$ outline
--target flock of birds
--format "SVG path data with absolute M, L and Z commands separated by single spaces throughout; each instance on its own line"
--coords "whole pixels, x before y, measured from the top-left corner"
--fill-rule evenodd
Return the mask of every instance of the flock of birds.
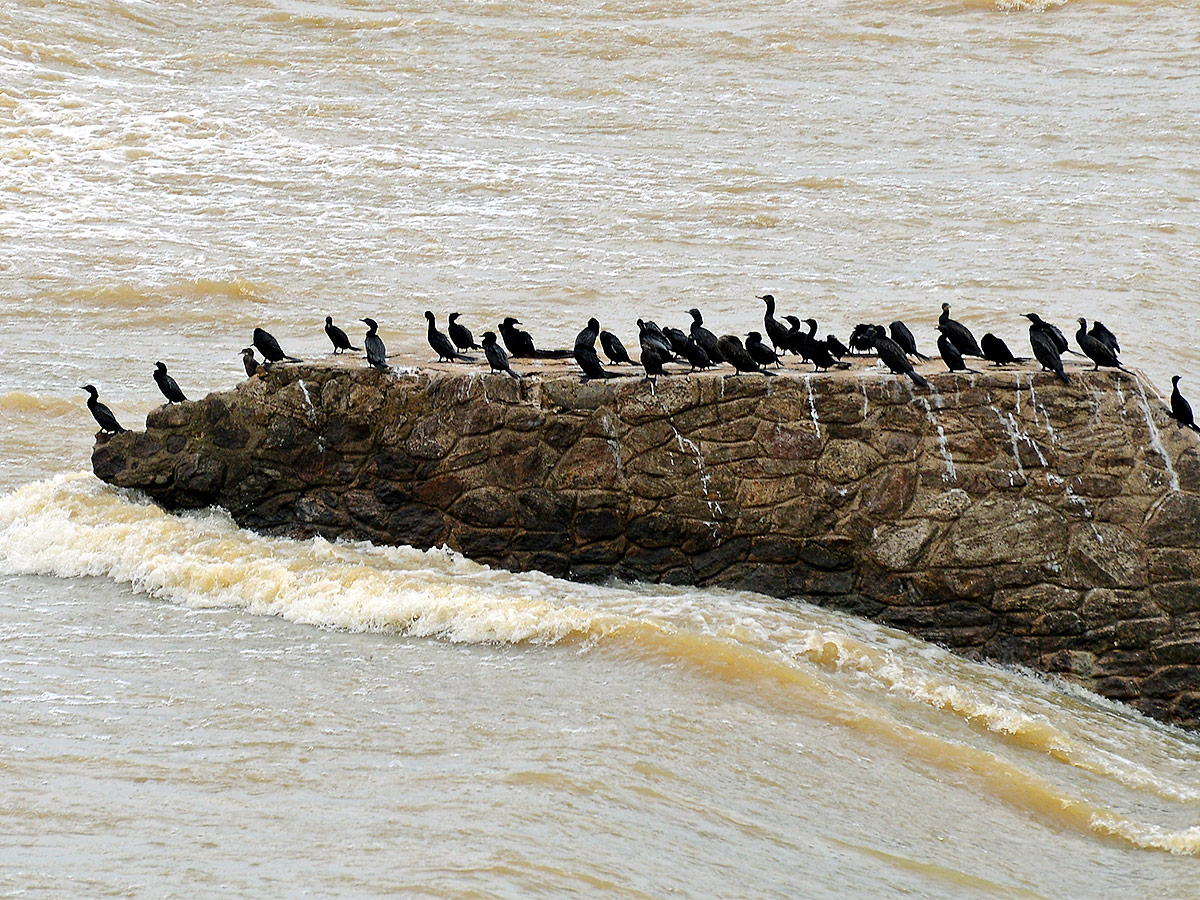
M 449 315 L 446 333 L 438 329 L 434 313 L 426 310 L 427 342 L 440 361 L 475 362 L 477 358 L 466 351 L 481 349 L 491 370 L 520 380 L 509 359 L 573 359 L 582 371 L 582 381 L 623 377 L 637 374 L 607 370 L 596 348 L 597 340 L 610 366 L 640 365 L 648 382 L 672 373 L 687 374 L 729 364 L 737 375 L 748 372 L 772 377 L 787 353 L 813 364 L 815 371 L 850 367 L 846 355 L 874 353 L 892 373 L 905 376 L 924 389 L 930 384 L 914 367 L 913 359 L 923 363 L 930 359 L 918 351 L 915 336 L 901 320 L 888 326 L 864 323 L 855 326 L 846 345 L 832 335 L 817 339 L 818 321 L 789 315 L 776 319 L 776 300 L 770 293 L 757 298 L 765 302 L 764 332 L 750 331 L 745 340 L 730 333 L 719 337 L 705 327 L 700 310 L 689 309 L 692 322 L 688 332 L 638 318 L 640 358 L 636 364 L 618 337 L 591 318 L 576 337 L 573 350 L 537 350 L 531 334 L 516 327 L 523 323 L 511 316 L 502 320 L 495 331 L 485 331 L 479 344 L 456 312 Z M 1066 353 L 1086 356 L 1098 367 L 1121 367 L 1118 340 L 1102 323 L 1079 318 L 1075 339 L 1082 354 L 1072 349 L 1062 331 L 1036 314 L 1028 314 L 1030 347 L 1037 362 L 1066 384 L 1070 381 L 1061 357 Z M 968 327 L 950 317 L 950 305 L 944 302 L 938 324 L 938 352 L 950 372 L 978 372 L 968 367 L 964 358 L 975 356 L 999 367 L 1028 361 L 1013 354 L 1003 340 L 989 332 L 977 342 Z M 368 327 L 361 348 L 353 346 L 346 332 L 326 316 L 324 330 L 333 346 L 333 353 L 364 352 L 369 366 L 388 371 L 387 352 L 375 319 L 360 319 Z M 253 330 L 253 346 L 241 350 L 247 377 L 258 375 L 274 364 L 301 361 L 284 353 L 278 341 L 261 327 Z M 89 409 L 103 432 L 125 432 L 109 408 L 99 401 L 95 386 L 85 384 Z M 1179 375 L 1172 377 L 1171 415 L 1179 425 L 1199 432 L 1190 404 L 1179 391 Z M 168 403 L 184 402 L 187 398 L 162 362 L 157 362 L 153 377 Z M 667 369 L 668 364 L 689 365 L 689 370 Z

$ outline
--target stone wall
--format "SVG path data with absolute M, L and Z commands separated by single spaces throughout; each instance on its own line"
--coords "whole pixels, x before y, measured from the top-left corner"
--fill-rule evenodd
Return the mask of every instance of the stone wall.
M 243 526 L 269 533 L 451 547 L 483 563 L 580 579 L 622 578 L 747 588 L 783 597 L 800 596 L 906 629 L 966 655 L 1019 663 L 1066 676 L 1155 716 L 1195 727 L 1200 717 L 1200 441 L 1168 418 L 1162 402 L 1134 374 L 1074 370 L 1069 387 L 1031 370 L 932 376 L 928 393 L 874 369 L 828 375 L 663 377 L 655 387 L 634 378 L 584 384 L 563 364 L 521 381 L 442 367 L 399 375 L 335 365 L 279 366 L 229 392 L 150 413 L 145 432 L 99 438 L 92 461 L 96 475 L 113 484 L 141 489 L 169 509 L 221 505 Z

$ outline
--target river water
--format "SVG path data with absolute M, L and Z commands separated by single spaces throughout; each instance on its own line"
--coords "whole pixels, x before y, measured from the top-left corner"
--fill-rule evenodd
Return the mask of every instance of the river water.
M 843 335 L 854 322 L 904 317 L 928 346 L 942 301 L 971 327 L 1025 347 L 1022 312 L 1039 311 L 1073 333 L 1075 317 L 1100 318 L 1121 336 L 1125 358 L 1165 391 L 1176 373 L 1200 400 L 1195 293 L 1199 278 L 1200 6 L 1189 0 L 807 0 L 803 2 L 487 2 L 12 0 L 0 5 L 0 892 L 7 896 L 817 897 L 1200 898 L 1200 740 L 1065 685 L 958 659 L 899 633 L 806 605 L 739 593 L 634 585 L 585 586 L 486 569 L 446 552 L 267 539 L 237 530 L 219 510 L 174 518 L 88 474 L 93 428 L 78 387 L 89 380 L 130 428 L 161 401 L 149 373 L 161 358 L 191 397 L 236 385 L 252 327 L 266 325 L 295 356 L 323 356 L 322 319 L 377 318 L 390 351 L 424 357 L 422 310 L 459 311 L 476 333 L 515 313 L 545 346 L 566 344 L 592 313 L 632 344 L 638 315 L 681 326 L 695 305 L 719 333 L 761 323 L 761 293 Z

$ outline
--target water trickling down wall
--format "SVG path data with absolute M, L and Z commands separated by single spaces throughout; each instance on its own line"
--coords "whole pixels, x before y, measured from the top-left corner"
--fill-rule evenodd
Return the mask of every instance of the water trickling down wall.
M 903 628 L 962 653 L 1056 672 L 1163 719 L 1196 727 L 1200 715 L 1200 441 L 1167 417 L 1165 408 L 1132 373 L 1075 371 L 1069 387 L 1031 370 L 932 376 L 928 393 L 877 371 L 824 375 L 662 377 L 655 387 L 633 378 L 584 384 L 561 365 L 524 380 L 439 369 L 396 374 L 332 365 L 281 366 L 228 392 L 150 413 L 145 432 L 99 438 L 93 457 L 95 473 L 113 484 L 141 489 L 169 509 L 221 505 L 246 527 L 270 533 L 451 547 L 480 562 L 580 579 L 624 578 L 753 589 L 781 597 L 800 596 Z

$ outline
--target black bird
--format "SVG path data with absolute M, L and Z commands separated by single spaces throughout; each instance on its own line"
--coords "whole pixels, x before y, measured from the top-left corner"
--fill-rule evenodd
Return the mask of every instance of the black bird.
M 978 374 L 975 370 L 967 367 L 959 350 L 950 338 L 949 331 L 946 326 L 940 325 L 936 328 L 940 332 L 937 342 L 939 353 L 951 372 L 963 371 Z
M 719 347 L 718 339 L 712 332 L 703 327 L 703 317 L 698 309 L 694 308 L 688 310 L 693 320 L 690 330 L 691 338 L 699 345 L 714 364 L 719 364 L 727 361 Z M 740 346 L 740 340 L 738 340 L 738 346 Z
M 463 351 L 470 349 L 480 349 L 479 345 L 475 343 L 473 336 L 469 329 L 457 322 L 461 313 L 455 312 L 448 315 L 448 333 L 451 340 L 458 350 Z
M 95 420 L 103 432 L 110 433 L 119 433 L 127 431 L 117 421 L 114 415 L 106 405 L 98 401 L 98 390 L 88 383 L 80 388 L 89 394 L 87 405 Z
M 384 343 L 377 333 L 377 324 L 372 318 L 365 318 L 360 320 L 369 327 L 364 339 L 364 344 L 367 360 L 370 366 L 381 370 L 388 370 L 386 349 Z
M 639 345 L 644 346 L 648 340 L 656 345 L 669 361 L 675 355 L 671 343 L 653 321 L 638 319 L 637 323 L 639 330 Z
M 588 321 L 586 327 L 577 334 L 574 344 L 574 355 L 577 355 L 581 347 L 586 348 L 590 348 L 594 351 L 595 344 L 600 330 L 599 322 L 595 317 L 591 317 Z
M 734 335 L 724 335 L 718 341 L 718 347 L 723 360 L 735 368 L 735 376 L 743 372 L 753 373 L 774 376 L 774 372 L 761 368 L 757 362 L 744 347 L 740 339 Z
M 1059 354 L 1076 351 L 1070 350 L 1068 341 L 1062 331 L 1054 325 L 1044 321 L 1036 313 L 1023 315 L 1033 323 L 1031 327 L 1036 327 L 1046 335 L 1052 343 Z
M 511 368 L 507 353 L 497 342 L 496 332 L 488 331 L 483 333 L 482 342 L 482 347 L 492 373 L 503 372 L 517 379 L 523 377 Z
M 500 336 L 510 355 L 514 358 L 568 358 L 573 355 L 571 350 L 536 350 L 530 333 L 514 327 L 522 323 L 514 317 L 506 317 L 498 326 Z
M 256 327 L 253 332 L 253 345 L 261 354 L 267 365 L 282 361 L 295 362 L 301 362 L 296 358 L 285 355 L 276 339 L 269 333 L 260 327 Z
M 661 329 L 661 334 L 668 342 L 675 356 L 683 357 L 684 348 L 690 341 L 690 336 L 680 329 L 672 327 Z
M 657 377 L 664 374 L 664 364 L 673 358 L 673 353 L 649 330 L 642 327 L 639 337 L 641 363 L 646 375 L 644 380 L 655 384 Z
M 1093 321 L 1089 334 L 1094 338 L 1104 344 L 1115 353 L 1120 353 L 1120 348 L 1119 343 L 1115 335 L 1099 321 Z
M 841 342 L 837 337 L 831 334 L 827 334 L 824 342 L 829 353 L 840 361 L 849 351 L 848 347 Z
M 875 350 L 882 362 L 895 374 L 907 375 L 919 386 L 927 389 L 931 386 L 926 379 L 916 372 L 905 351 L 889 337 L 883 326 L 869 326 L 872 330 L 869 336 L 870 347 Z
M 600 331 L 599 336 L 600 344 L 608 360 L 614 365 L 626 363 L 633 364 L 623 344 L 616 335 L 608 331 Z
M 938 322 L 939 326 L 945 326 L 948 330 L 944 332 L 963 356 L 983 357 L 982 352 L 972 334 L 968 328 L 950 317 L 950 303 L 942 302 L 942 312 Z
M 1076 341 L 1087 357 L 1093 361 L 1095 372 L 1102 365 L 1106 367 L 1115 367 L 1125 371 L 1116 354 L 1108 345 L 1087 332 L 1087 326 L 1086 319 L 1081 317 L 1077 320 L 1080 326 L 1076 333 Z
M 770 294 L 757 297 L 766 303 L 766 311 L 764 315 L 764 324 L 767 337 L 777 352 L 787 350 L 787 340 L 789 333 L 789 329 L 777 320 L 774 315 L 776 307 L 775 298 Z
M 1171 397 L 1171 415 L 1177 422 L 1179 427 L 1187 427 L 1200 433 L 1200 427 L 1195 424 L 1192 409 L 1188 401 L 1182 395 L 1177 386 L 1181 376 L 1175 375 L 1172 379 L 1173 389 Z
M 1057 330 L 1043 322 L 1036 314 L 1023 314 L 1031 323 L 1029 330 L 1029 339 L 1035 357 L 1044 370 L 1053 371 L 1062 382 L 1069 383 L 1069 377 L 1065 373 L 1058 344 L 1052 332 Z
M 877 326 L 866 323 L 859 323 L 853 329 L 848 342 L 850 352 L 867 353 L 876 348 L 874 342 Z
M 159 360 L 156 365 L 153 375 L 155 381 L 163 394 L 167 399 L 169 403 L 186 402 L 186 398 L 174 378 L 168 375 L 166 365 Z
M 599 321 L 594 317 L 588 320 L 587 327 L 578 333 L 574 347 L 574 357 L 577 363 L 583 371 L 582 381 L 586 382 L 592 379 L 606 379 L 618 377 L 624 377 L 622 373 L 613 373 L 604 369 L 595 348 L 595 342 L 599 332 Z
M 780 367 L 780 359 L 778 354 L 764 343 L 761 333 L 757 331 L 750 331 L 743 347 L 760 366 L 776 365 L 776 367 Z
M 690 372 L 694 372 L 698 369 L 702 371 L 713 366 L 712 362 L 702 348 L 693 341 L 689 339 L 683 347 L 681 355 L 691 366 Z
M 252 377 L 262 372 L 263 368 L 254 355 L 254 347 L 248 347 L 242 349 L 242 359 L 244 367 L 248 377 Z
M 802 361 L 808 361 L 811 339 L 811 335 L 815 333 L 815 324 L 810 332 L 804 332 L 801 327 L 802 323 L 796 315 L 784 316 L 791 326 L 785 338 L 785 347 L 795 355 L 800 357 Z
M 424 315 L 427 321 L 427 340 L 430 346 L 438 355 L 438 362 L 460 360 L 468 362 L 474 362 L 476 357 L 460 353 L 448 337 L 436 328 L 435 317 L 432 311 L 425 311 Z
M 1006 365 L 1011 363 L 1026 361 L 1022 358 L 1016 358 L 1011 352 L 1004 341 L 988 331 L 980 340 L 980 345 L 984 358 L 996 366 Z
M 804 337 L 806 345 L 803 356 L 814 363 L 814 371 L 827 370 L 831 367 L 849 368 L 850 364 L 837 361 L 830 352 L 826 343 L 815 339 L 818 322 L 812 318 L 804 320 L 809 326 L 810 330 Z
M 898 320 L 890 323 L 890 335 L 892 340 L 908 354 L 916 357 L 922 361 L 927 361 L 929 358 L 918 351 L 914 335 L 902 321 Z
M 347 350 L 351 350 L 357 352 L 361 352 L 361 348 L 356 348 L 352 346 L 346 333 L 339 327 L 333 324 L 331 316 L 326 316 L 324 330 L 333 345 L 335 355 Z

